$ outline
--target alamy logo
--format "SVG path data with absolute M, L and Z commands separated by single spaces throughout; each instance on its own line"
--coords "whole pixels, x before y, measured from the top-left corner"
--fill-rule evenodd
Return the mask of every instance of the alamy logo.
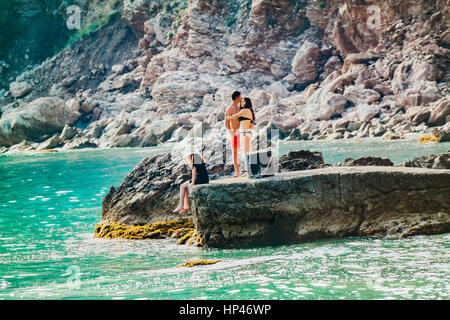
M 66 13 L 68 16 L 68 18 L 66 22 L 66 25 L 69 30 L 77 29 L 77 30 L 81 29 L 81 8 L 75 5 L 72 5 L 67 8 Z
M 72 289 L 79 289 L 81 281 L 80 282 L 81 275 L 81 271 L 80 267 L 75 265 L 72 265 L 68 267 L 65 274 L 63 275 L 69 275 L 69 276 L 66 282 L 67 286 Z
M 372 30 L 375 29 L 380 29 L 381 27 L 381 10 L 379 6 L 375 5 L 372 5 L 367 8 L 367 13 L 371 15 L 367 18 L 367 28 Z

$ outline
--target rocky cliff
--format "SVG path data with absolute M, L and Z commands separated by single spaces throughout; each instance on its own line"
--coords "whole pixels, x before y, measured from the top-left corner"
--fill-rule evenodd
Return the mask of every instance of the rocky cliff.
M 90 2 L 85 11 L 91 22 L 103 11 L 101 21 L 92 24 L 62 51 L 10 81 L 1 98 L 0 143 L 8 147 L 28 139 L 28 149 L 38 148 L 45 139 L 53 139 L 53 146 L 62 148 L 148 146 L 168 141 L 180 141 L 189 133 L 195 122 L 202 122 L 209 136 L 224 133 L 222 120 L 233 90 L 238 89 L 253 99 L 256 111 L 257 128 L 278 128 L 283 139 L 329 139 L 417 133 L 430 133 L 434 130 L 447 131 L 450 111 L 449 86 L 450 7 L 447 0 L 417 1 L 365 1 L 213 0 L 168 1 L 160 0 L 123 0 L 125 1 Z M 72 134 L 60 139 L 64 129 L 59 127 L 35 133 L 35 99 L 49 97 L 61 98 L 77 117 L 69 117 L 65 123 Z M 28 135 L 12 129 L 24 111 L 30 110 Z

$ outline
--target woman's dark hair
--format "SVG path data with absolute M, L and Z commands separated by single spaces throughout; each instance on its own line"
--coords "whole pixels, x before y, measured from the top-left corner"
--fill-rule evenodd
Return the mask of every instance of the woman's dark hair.
M 253 120 L 252 123 L 255 123 L 255 115 L 252 104 L 251 99 L 248 97 L 244 97 L 245 105 L 243 108 L 249 108 L 252 113 Z

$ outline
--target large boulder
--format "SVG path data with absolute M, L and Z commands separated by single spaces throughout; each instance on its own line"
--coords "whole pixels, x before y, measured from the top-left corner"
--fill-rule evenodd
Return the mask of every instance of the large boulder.
M 367 89 L 355 86 L 350 86 L 346 87 L 344 92 L 344 96 L 355 105 L 366 104 L 370 104 L 377 101 L 380 97 L 380 94 L 376 91 L 371 89 Z
M 9 87 L 12 95 L 13 97 L 18 98 L 25 96 L 27 94 L 32 91 L 32 87 L 28 82 L 22 81 L 18 81 L 16 82 L 12 82 Z
M 111 187 L 108 193 L 102 201 L 102 221 L 110 223 L 121 223 L 130 225 L 139 224 L 150 224 L 154 222 L 176 219 L 181 216 L 171 213 L 178 203 L 179 197 L 179 186 L 184 182 L 191 178 L 191 172 L 186 163 L 181 157 L 176 157 L 170 153 L 162 153 L 144 159 L 126 176 L 118 187 Z M 230 174 L 232 166 L 227 166 L 210 160 L 207 167 L 211 179 L 215 178 L 214 172 L 217 172 L 222 175 Z
M 431 113 L 427 121 L 428 125 L 433 126 L 437 126 L 444 125 L 446 122 L 446 118 L 450 113 L 450 99 L 448 98 L 443 98 L 436 103 L 431 110 Z
M 169 153 L 152 156 L 141 161 L 123 180 L 119 187 L 111 187 L 108 193 L 102 201 L 102 221 L 112 223 L 137 224 L 149 224 L 153 222 L 165 220 L 169 217 L 176 217 L 170 213 L 177 204 L 177 196 L 180 184 L 189 179 L 189 172 L 186 164 L 173 162 Z
M 62 99 L 55 97 L 45 97 L 33 101 L 25 105 L 22 105 L 5 115 L 0 120 L 0 145 L 10 146 L 24 140 L 41 141 L 51 135 L 61 132 L 65 125 L 74 123 L 79 118 L 80 114 L 78 110 L 71 105 L 67 105 Z
M 170 139 L 173 132 L 179 127 L 178 123 L 171 121 L 162 120 L 158 120 L 148 124 L 144 125 L 139 128 L 130 135 L 136 142 L 137 140 L 138 145 L 142 147 L 155 146 L 159 143 L 165 142 Z
M 347 98 L 340 94 L 333 93 L 323 97 L 321 100 L 320 107 L 318 112 L 318 116 L 319 120 L 330 120 L 331 117 L 341 114 L 344 110 L 347 105 Z
M 405 114 L 405 117 L 415 125 L 419 125 L 422 122 L 427 121 L 431 114 L 431 112 L 430 108 L 417 106 L 417 107 L 409 107 Z
M 181 71 L 173 71 L 171 72 L 166 72 L 159 76 L 155 82 L 152 89 L 152 94 L 154 101 L 158 104 L 162 114 L 173 112 L 179 113 L 196 111 L 203 101 L 203 97 L 207 94 L 214 93 L 215 91 L 211 84 L 207 82 L 196 73 Z
M 309 41 L 305 41 L 301 47 L 297 52 L 292 61 L 292 72 L 297 78 L 297 83 L 303 84 L 308 83 L 312 81 L 317 77 L 318 71 L 319 47 L 314 43 Z
M 191 204 L 196 230 L 206 246 L 225 248 L 296 243 L 314 239 L 356 236 L 405 237 L 413 235 L 446 233 L 450 231 L 450 205 L 448 198 L 450 191 L 450 170 L 434 170 L 419 168 L 380 167 L 330 167 L 316 170 L 279 173 L 273 177 L 254 180 L 240 179 L 221 181 L 214 181 L 208 185 L 194 186 L 191 195 Z
M 396 97 L 397 102 L 406 109 L 409 107 L 418 105 L 425 106 L 434 101 L 439 100 L 442 96 L 436 82 L 437 78 L 438 70 L 435 65 L 423 61 L 419 61 L 412 59 L 407 59 L 398 65 L 393 75 L 392 90 Z
M 279 162 L 279 170 L 282 172 L 303 170 L 307 170 L 321 168 L 327 166 L 324 162 L 323 155 L 319 152 L 313 152 L 306 150 L 301 150 L 297 151 L 291 151 L 286 155 L 280 157 Z

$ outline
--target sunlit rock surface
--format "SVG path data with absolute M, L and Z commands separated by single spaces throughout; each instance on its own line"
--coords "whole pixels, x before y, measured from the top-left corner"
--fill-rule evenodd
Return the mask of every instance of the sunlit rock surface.
M 274 177 L 255 180 L 249 180 L 244 178 L 219 180 L 203 186 L 194 186 L 191 197 L 195 226 L 205 245 L 213 247 L 239 247 L 293 243 L 314 239 L 347 237 L 351 236 L 404 237 L 413 235 L 445 233 L 450 231 L 450 170 L 433 170 L 421 168 L 389 167 L 330 167 L 321 169 L 280 173 Z

